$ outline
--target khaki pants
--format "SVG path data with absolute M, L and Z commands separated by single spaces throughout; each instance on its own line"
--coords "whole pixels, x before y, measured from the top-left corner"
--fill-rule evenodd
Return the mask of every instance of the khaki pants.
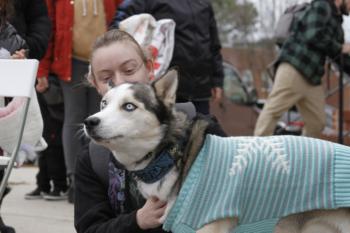
M 312 86 L 303 77 L 294 67 L 287 63 L 281 63 L 278 68 L 277 71 L 274 84 L 271 92 L 263 109 L 258 118 L 255 128 L 254 135 L 257 136 L 263 136 L 272 135 L 278 121 L 284 112 L 288 111 L 295 104 L 302 117 L 305 124 L 303 130 L 303 135 L 318 138 L 321 134 L 324 127 L 326 118 L 324 109 L 325 105 L 324 91 L 322 85 Z

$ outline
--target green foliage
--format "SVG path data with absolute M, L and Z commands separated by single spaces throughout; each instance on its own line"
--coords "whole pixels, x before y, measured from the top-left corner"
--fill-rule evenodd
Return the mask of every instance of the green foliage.
M 249 34 L 253 32 L 254 28 L 257 21 L 258 12 L 254 4 L 245 0 L 242 4 L 242 1 L 238 2 L 237 0 L 212 0 L 213 7 L 215 12 L 215 16 L 217 21 L 218 29 L 222 43 L 226 44 L 233 39 L 243 40 L 246 39 Z M 230 38 L 231 35 L 235 38 Z

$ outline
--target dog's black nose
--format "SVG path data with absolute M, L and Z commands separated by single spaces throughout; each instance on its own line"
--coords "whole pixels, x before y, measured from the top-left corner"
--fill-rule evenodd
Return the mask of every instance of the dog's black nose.
M 100 123 L 100 119 L 97 117 L 88 117 L 88 118 L 84 120 L 84 123 L 86 127 L 91 128 L 96 126 Z

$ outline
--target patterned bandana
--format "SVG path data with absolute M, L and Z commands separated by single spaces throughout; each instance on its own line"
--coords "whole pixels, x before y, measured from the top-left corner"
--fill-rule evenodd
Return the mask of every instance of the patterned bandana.
M 125 181 L 126 173 L 124 169 L 117 168 L 111 160 L 109 163 L 109 183 L 108 194 L 110 202 L 112 207 L 115 211 L 117 213 L 124 213 L 125 211 L 125 199 L 126 201 L 125 192 Z

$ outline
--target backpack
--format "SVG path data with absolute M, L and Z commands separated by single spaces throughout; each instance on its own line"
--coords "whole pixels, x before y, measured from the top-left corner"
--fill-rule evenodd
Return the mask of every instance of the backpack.
M 288 7 L 280 17 L 277 22 L 276 28 L 275 29 L 274 36 L 276 40 L 276 44 L 280 46 L 282 46 L 282 45 L 287 38 L 292 34 L 292 27 L 294 20 L 300 16 L 300 15 L 308 9 L 311 4 L 307 2 L 304 3 L 296 4 Z

